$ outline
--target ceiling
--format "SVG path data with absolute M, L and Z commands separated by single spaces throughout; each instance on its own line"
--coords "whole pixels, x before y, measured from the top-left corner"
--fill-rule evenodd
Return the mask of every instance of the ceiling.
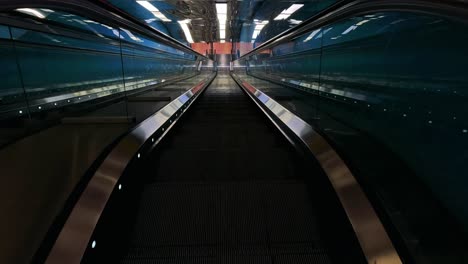
M 164 33 L 188 45 L 192 42 L 219 42 L 224 40 L 228 42 L 246 42 L 265 41 L 283 31 L 298 24 L 337 1 L 335 0 L 305 0 L 301 1 L 271 0 L 174 0 L 150 0 L 146 1 L 128 0 L 106 0 L 111 4 L 139 20 Z M 216 4 L 219 3 L 227 3 L 226 36 L 222 39 Z M 299 8 L 294 13 L 284 16 L 284 12 L 294 5 Z M 284 19 L 277 19 L 281 13 Z M 187 37 L 187 29 L 192 39 Z

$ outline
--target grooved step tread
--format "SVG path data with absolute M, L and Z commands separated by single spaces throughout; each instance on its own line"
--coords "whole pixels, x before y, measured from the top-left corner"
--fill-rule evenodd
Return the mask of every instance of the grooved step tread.
M 292 255 L 327 259 L 324 249 L 320 247 L 314 209 L 310 202 L 305 184 L 291 181 L 261 182 L 194 183 L 158 183 L 148 185 L 144 191 L 140 206 L 140 214 L 137 220 L 131 244 L 132 246 L 125 260 L 140 259 L 155 259 L 174 260 L 204 258 L 208 259 L 269 256 L 280 259 Z
M 295 151 L 228 75 L 219 75 L 165 139 L 161 147 L 147 158 L 145 173 L 151 175 L 141 197 L 128 251 L 121 263 L 315 263 L 331 263 L 327 253 L 321 243 L 316 207 L 304 182 L 303 164 Z

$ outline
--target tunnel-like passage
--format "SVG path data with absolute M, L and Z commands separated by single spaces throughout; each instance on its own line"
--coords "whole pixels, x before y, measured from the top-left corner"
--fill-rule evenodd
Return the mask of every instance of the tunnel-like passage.
M 353 1 L 315 0 L 293 1 L 255 0 L 233 1 L 193 1 L 151 0 L 147 1 L 83 0 L 56 1 L 4 0 L 0 6 L 0 164 L 4 181 L 1 188 L 0 263 L 467 263 L 468 230 L 467 181 L 468 120 L 466 91 L 468 84 L 468 7 L 464 1 L 396 0 Z

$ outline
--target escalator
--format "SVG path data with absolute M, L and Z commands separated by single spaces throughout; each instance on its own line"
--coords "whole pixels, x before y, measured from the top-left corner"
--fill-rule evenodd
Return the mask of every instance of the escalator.
M 101 250 L 99 254 L 88 254 L 85 262 L 92 263 L 112 262 L 129 263 L 345 263 L 365 263 L 349 223 L 322 172 L 313 161 L 300 154 L 244 93 L 229 75 L 220 73 L 180 121 L 138 167 L 127 172 L 126 178 L 143 179 L 144 184 L 127 203 L 128 210 L 119 216 L 108 213 L 100 222 L 98 229 L 107 228 L 110 240 L 104 243 L 107 250 Z M 115 235 L 115 230 L 109 226 L 118 226 L 120 241 Z M 123 217 L 127 220 L 118 223 Z
M 0 9 L 0 42 L 6 76 L 0 98 L 1 136 L 3 174 L 9 176 L 3 192 L 4 228 L 0 263 L 393 263 L 467 263 L 467 215 L 463 176 L 468 132 L 463 89 L 466 85 L 466 5 L 453 0 L 443 4 L 436 1 L 321 1 L 314 3 L 275 2 L 253 5 L 240 1 L 202 5 L 204 14 L 178 12 L 180 8 L 169 2 L 133 1 L 135 8 L 112 1 L 24 1 L 7 1 Z M 199 39 L 221 25 L 229 26 L 227 39 Z M 177 24 L 186 36 L 184 40 L 163 32 L 165 21 L 171 32 Z M 147 20 L 148 10 L 157 18 Z

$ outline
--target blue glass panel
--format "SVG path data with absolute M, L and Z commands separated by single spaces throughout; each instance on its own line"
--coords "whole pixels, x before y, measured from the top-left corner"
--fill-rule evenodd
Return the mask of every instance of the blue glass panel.
M 120 53 L 120 49 L 118 41 L 105 38 L 94 37 L 90 39 L 68 37 L 60 35 L 41 32 L 34 31 L 23 29 L 13 27 L 11 30 L 13 39 L 18 41 L 25 42 L 42 45 L 51 46 L 61 46 L 65 48 L 70 48 L 91 50 L 105 52 L 112 52 L 118 54 Z
M 0 38 L 3 39 L 9 39 L 11 38 L 9 30 L 7 26 L 0 25 Z
M 125 86 L 127 91 L 135 90 L 140 88 L 154 85 L 174 79 L 192 76 L 196 73 L 196 59 L 194 55 L 186 54 L 181 51 L 156 42 L 138 34 L 125 29 L 121 29 L 122 47 L 122 57 L 125 79 Z
M 358 178 L 376 199 L 374 203 L 382 207 L 405 241 L 413 258 L 419 263 L 456 263 L 465 256 L 464 249 L 468 244 L 466 236 L 461 235 L 468 230 L 468 195 L 464 189 L 468 182 L 468 169 L 466 165 L 468 154 L 468 112 L 466 96 L 468 92 L 468 37 L 466 25 L 446 17 L 410 12 L 375 12 L 348 18 L 314 30 L 278 45 L 269 50 L 264 50 L 236 63 L 236 71 L 246 80 L 274 97 L 289 98 L 282 104 L 287 108 L 318 128 L 332 143 L 351 166 Z
M 14 46 L 10 38 L 9 28 L 6 26 L 0 26 L 0 64 L 2 81 L 0 84 L 0 120 L 11 118 L 22 117 L 26 117 L 28 112 L 20 75 L 16 59 Z M 4 127 L 1 129 L 9 129 Z
M 17 9 L 18 12 L 31 16 L 31 18 L 37 19 L 37 22 L 41 23 L 46 22 L 53 22 L 62 26 L 69 27 L 80 30 L 85 31 L 88 33 L 96 35 L 100 37 L 110 37 L 114 38 L 118 37 L 118 30 L 111 27 L 105 24 L 88 19 L 72 13 L 65 12 L 58 10 L 54 10 L 43 8 L 24 8 L 22 9 Z

